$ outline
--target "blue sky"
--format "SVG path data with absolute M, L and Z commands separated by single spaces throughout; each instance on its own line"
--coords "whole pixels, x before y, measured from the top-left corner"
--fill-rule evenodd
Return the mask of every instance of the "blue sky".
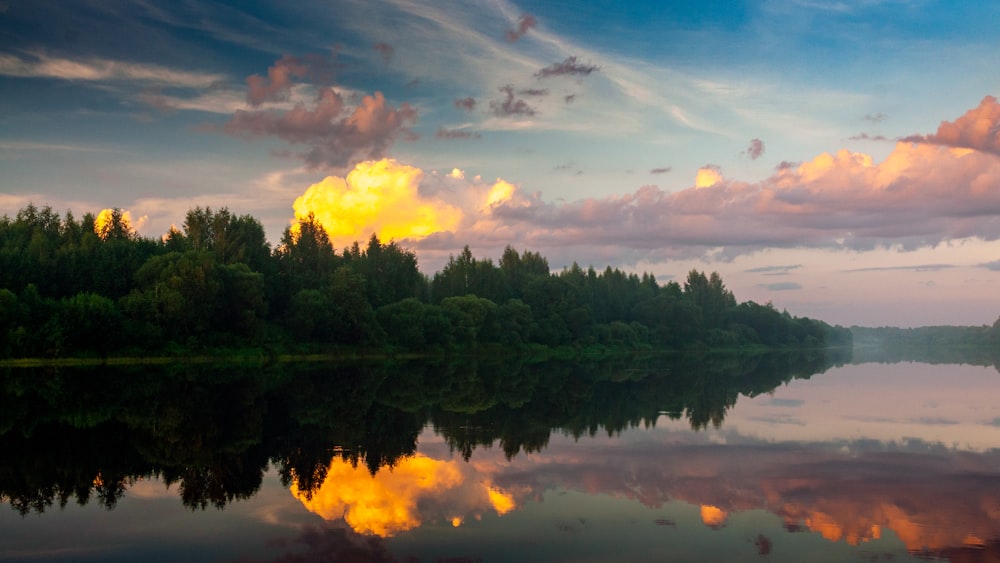
M 683 278 L 690 269 L 717 270 L 737 296 L 846 325 L 991 324 L 1000 314 L 995 288 L 1000 278 L 1000 117 L 995 29 L 1000 7 L 990 2 L 772 0 L 759 2 L 419 2 L 319 1 L 246 3 L 4 0 L 0 13 L 0 212 L 12 215 L 29 202 L 81 214 L 110 207 L 127 209 L 142 235 L 160 237 L 193 206 L 223 207 L 260 218 L 274 244 L 296 214 L 315 210 L 338 240 L 394 237 L 417 252 L 423 271 L 431 273 L 467 243 L 477 256 L 497 257 L 505 244 L 541 251 L 555 268 L 577 263 L 653 272 L 661 282 Z

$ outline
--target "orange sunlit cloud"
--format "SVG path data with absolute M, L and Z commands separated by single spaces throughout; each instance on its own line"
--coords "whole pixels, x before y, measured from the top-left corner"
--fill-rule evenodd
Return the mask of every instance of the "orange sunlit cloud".
M 493 485 L 489 476 L 479 474 L 468 465 L 457 461 L 441 461 L 419 454 L 402 460 L 393 468 L 382 467 L 373 477 L 364 466 L 353 466 L 348 462 L 337 459 L 332 461 L 323 485 L 309 497 L 292 484 L 291 492 L 310 511 L 328 520 L 343 518 L 357 533 L 387 537 L 418 527 L 426 522 L 446 522 L 455 527 L 460 526 L 469 514 L 478 519 L 485 511 L 492 510 L 500 516 L 516 508 L 516 502 L 512 495 Z
M 95 234 L 102 235 L 110 225 L 114 211 L 115 210 L 107 208 L 101 210 L 95 218 L 94 228 Z M 122 222 L 124 227 L 129 233 L 133 233 L 144 224 L 147 218 L 146 216 L 140 217 L 137 221 L 133 221 L 131 212 L 122 210 Z
M 335 248 L 348 246 L 355 241 L 367 239 L 373 232 L 382 240 L 419 240 L 435 233 L 456 232 L 464 225 L 469 228 L 494 206 L 509 202 L 515 195 L 517 187 L 499 178 L 493 185 L 484 184 L 479 176 L 467 181 L 463 171 L 457 168 L 444 175 L 433 174 L 430 182 L 423 170 L 388 159 L 360 162 L 345 178 L 330 176 L 311 186 L 293 202 L 296 223 L 311 213 L 324 228 Z M 441 185 L 428 187 L 428 183 Z M 293 223 L 293 233 L 298 224 Z
M 719 528 L 725 525 L 728 515 L 726 511 L 711 505 L 702 505 L 700 508 L 701 519 L 705 525 L 714 528 Z

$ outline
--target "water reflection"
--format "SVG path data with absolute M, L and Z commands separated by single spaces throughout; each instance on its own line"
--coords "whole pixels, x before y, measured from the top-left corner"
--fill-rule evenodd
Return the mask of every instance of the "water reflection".
M 317 366 L 289 364 L 260 369 L 179 366 L 121 370 L 7 370 L 0 395 L 0 447 L 19 454 L 0 457 L 0 499 L 24 515 L 74 503 L 115 507 L 127 497 L 146 498 L 152 481 L 170 487 L 190 509 L 221 508 L 258 496 L 269 470 L 290 490 L 287 499 L 330 523 L 306 528 L 288 546 L 318 546 L 390 560 L 404 547 L 421 558 L 421 545 L 442 541 L 438 529 L 468 530 L 447 540 L 450 546 L 468 542 L 467 554 L 489 534 L 537 533 L 539 514 L 567 499 L 569 513 L 554 519 L 556 533 L 585 533 L 589 542 L 602 537 L 593 527 L 609 514 L 608 503 L 626 502 L 649 513 L 628 517 L 651 527 L 647 534 L 717 535 L 757 556 L 791 560 L 789 549 L 807 535 L 828 543 L 879 552 L 897 544 L 911 555 L 965 561 L 997 553 L 1000 531 L 1000 449 L 988 446 L 961 450 L 918 438 L 890 441 L 838 434 L 825 436 L 803 412 L 839 395 L 810 379 L 845 360 L 817 354 L 649 358 L 586 364 L 523 364 L 515 360 L 428 364 L 400 363 Z M 850 366 L 837 369 L 842 381 L 850 381 Z M 775 427 L 803 428 L 786 434 Z M 597 504 L 584 510 L 580 498 Z M 822 389 L 815 397 L 802 389 Z
M 361 468 L 339 459 L 333 460 L 322 485 L 316 490 L 300 490 L 294 482 L 290 491 L 310 511 L 328 520 L 342 519 L 357 533 L 388 537 L 416 527 L 427 521 L 448 522 L 456 528 L 468 518 L 480 519 L 488 509 L 501 516 L 515 508 L 516 503 L 512 495 L 492 483 L 490 475 L 477 470 L 475 466 L 452 460 L 436 460 L 421 454 L 399 460 L 395 466 L 381 468 L 373 475 Z

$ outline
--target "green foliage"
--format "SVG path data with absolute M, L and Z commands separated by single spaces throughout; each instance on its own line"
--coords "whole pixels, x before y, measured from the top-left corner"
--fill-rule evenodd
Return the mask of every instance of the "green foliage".
M 0 216 L 0 356 L 67 356 L 77 354 L 110 354 L 124 350 L 182 350 L 195 346 L 237 346 L 255 343 L 280 348 L 384 345 L 416 353 L 485 346 L 544 347 L 570 355 L 610 348 L 791 347 L 851 346 L 851 331 L 809 319 L 795 318 L 768 305 L 738 302 L 716 273 L 690 272 L 683 283 L 658 284 L 654 275 L 629 273 L 608 267 L 601 271 L 575 264 L 554 274 L 540 254 L 506 247 L 498 261 L 474 257 L 468 245 L 429 280 L 419 270 L 415 254 L 394 242 L 384 243 L 373 234 L 365 245 L 356 243 L 338 255 L 321 224 L 311 215 L 285 230 L 280 245 L 272 251 L 259 221 L 250 216 L 198 207 L 187 212 L 182 229 L 172 228 L 161 241 L 141 237 L 131 230 L 121 209 L 112 210 L 99 224 L 94 215 L 60 217 L 51 208 L 28 205 L 13 218 Z M 992 342 L 1000 342 L 1000 329 L 992 328 Z

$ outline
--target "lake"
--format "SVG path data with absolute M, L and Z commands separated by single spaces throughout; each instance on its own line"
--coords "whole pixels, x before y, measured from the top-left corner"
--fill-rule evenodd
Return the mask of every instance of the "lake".
M 649 357 L 587 363 L 502 361 L 345 364 L 288 363 L 265 367 L 177 365 L 156 367 L 0 370 L 0 559 L 24 561 L 401 561 L 997 561 L 1000 552 L 1000 374 L 992 365 L 852 362 L 850 357 L 814 353 L 747 356 Z

